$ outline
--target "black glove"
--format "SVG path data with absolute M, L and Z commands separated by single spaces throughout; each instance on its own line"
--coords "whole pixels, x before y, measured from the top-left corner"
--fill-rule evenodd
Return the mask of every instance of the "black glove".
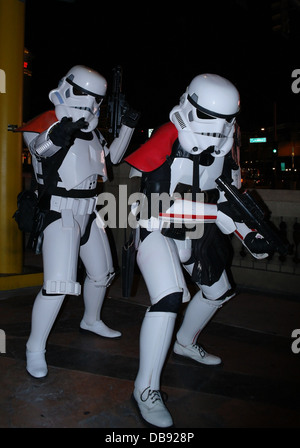
M 260 237 L 256 238 L 258 234 L 258 232 L 252 232 L 248 233 L 244 239 L 244 243 L 247 248 L 253 253 L 255 254 L 272 253 L 275 251 L 275 247 L 272 247 L 273 245 L 269 243 L 266 239 Z
M 75 122 L 72 121 L 72 118 L 68 117 L 63 117 L 61 121 L 52 128 L 49 133 L 49 137 L 53 144 L 60 147 L 68 147 L 72 145 L 75 139 L 74 135 L 76 131 L 84 128 L 88 127 L 88 123 L 86 122 L 84 118 L 81 118 Z
M 123 116 L 122 115 L 121 123 L 131 128 L 135 128 L 136 127 L 140 117 L 140 112 L 137 111 L 129 107 L 130 108 L 127 108 Z

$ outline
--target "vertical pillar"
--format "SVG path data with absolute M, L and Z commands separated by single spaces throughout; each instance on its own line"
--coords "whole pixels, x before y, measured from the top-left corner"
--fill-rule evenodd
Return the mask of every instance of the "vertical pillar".
M 16 207 L 16 198 L 22 187 L 22 134 L 8 131 L 8 125 L 15 125 L 20 126 L 22 122 L 23 82 L 23 74 L 25 11 L 25 2 L 20 0 L 0 0 L 0 274 L 21 273 L 23 265 L 22 240 L 22 235 L 12 217 Z

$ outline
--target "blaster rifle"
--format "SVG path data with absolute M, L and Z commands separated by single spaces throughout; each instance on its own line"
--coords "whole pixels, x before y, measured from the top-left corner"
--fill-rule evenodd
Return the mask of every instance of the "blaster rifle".
M 265 219 L 265 213 L 250 194 L 246 191 L 242 193 L 233 185 L 228 184 L 224 176 L 220 176 L 216 181 L 217 184 L 224 193 L 226 198 L 236 209 L 244 222 L 249 228 L 254 229 L 268 241 L 272 248 L 281 255 L 286 255 L 290 245 L 282 239 L 277 229 L 270 221 Z
M 108 110 L 110 118 L 110 124 L 109 131 L 113 136 L 115 138 L 119 136 L 121 125 L 121 120 L 128 107 L 128 105 L 125 100 L 125 96 L 122 92 L 122 69 L 119 65 L 113 69 L 113 75 L 112 92 L 108 100 Z

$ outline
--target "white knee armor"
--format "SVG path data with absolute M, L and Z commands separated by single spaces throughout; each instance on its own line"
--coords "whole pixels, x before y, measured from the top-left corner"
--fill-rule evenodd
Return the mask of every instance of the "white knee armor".
M 190 296 L 182 271 L 178 255 L 178 251 L 174 241 L 165 237 L 158 231 L 154 231 L 140 244 L 137 256 L 137 262 L 147 286 L 150 297 L 151 303 L 153 305 L 166 296 L 175 292 L 183 292 L 183 302 L 188 301 Z

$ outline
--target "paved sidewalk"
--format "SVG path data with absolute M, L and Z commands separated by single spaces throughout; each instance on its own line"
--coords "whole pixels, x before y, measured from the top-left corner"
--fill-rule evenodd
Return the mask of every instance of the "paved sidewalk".
M 83 297 L 67 297 L 48 341 L 47 354 L 49 373 L 45 379 L 34 379 L 25 371 L 25 346 L 30 330 L 31 309 L 39 287 L 0 292 L 0 329 L 4 330 L 6 337 L 6 353 L 0 353 L 0 428 L 145 428 L 139 417 L 131 400 L 134 379 L 138 368 L 140 326 L 149 301 L 142 278 L 138 276 L 133 297 L 129 299 L 122 298 L 120 281 L 118 277 L 109 290 L 103 310 L 103 318 L 111 327 L 122 331 L 122 338 L 118 340 L 107 340 L 94 335 L 87 335 L 79 332 L 79 325 L 83 311 Z M 291 336 L 294 329 L 300 329 L 300 298 L 290 296 L 286 297 L 242 290 L 239 295 L 224 306 L 215 316 L 200 336 L 200 342 L 211 352 L 221 356 L 223 364 L 217 367 L 205 367 L 183 358 L 176 357 L 170 352 L 162 377 L 162 390 L 168 394 L 167 405 L 174 419 L 176 428 L 283 428 L 300 427 L 300 353 L 292 353 L 292 343 L 300 349 L 300 339 L 298 344 Z M 182 316 L 178 317 L 178 326 Z

